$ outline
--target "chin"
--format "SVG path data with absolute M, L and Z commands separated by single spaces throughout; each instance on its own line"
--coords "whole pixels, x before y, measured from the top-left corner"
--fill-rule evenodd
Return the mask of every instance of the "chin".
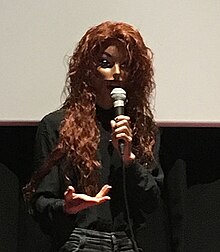
M 100 107 L 106 110 L 110 109 L 114 106 L 113 105 L 112 99 L 110 95 L 109 96 L 105 96 L 104 95 L 97 97 L 96 104 Z

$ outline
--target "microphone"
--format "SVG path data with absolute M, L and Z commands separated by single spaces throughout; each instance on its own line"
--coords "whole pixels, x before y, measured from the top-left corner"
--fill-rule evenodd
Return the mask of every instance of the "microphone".
M 126 93 L 124 89 L 120 88 L 114 88 L 111 93 L 111 97 L 113 101 L 113 105 L 115 112 L 115 116 L 122 115 L 124 115 L 124 102 L 126 98 Z M 118 144 L 119 142 L 119 150 L 122 156 L 124 153 L 124 148 L 125 144 L 123 139 L 119 139 Z

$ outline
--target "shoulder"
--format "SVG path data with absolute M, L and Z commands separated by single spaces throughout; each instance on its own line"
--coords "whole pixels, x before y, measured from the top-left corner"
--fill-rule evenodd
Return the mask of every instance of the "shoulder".
M 42 126 L 48 128 L 59 129 L 61 123 L 64 118 L 65 112 L 65 110 L 64 109 L 61 109 L 57 110 L 48 114 L 43 117 L 39 124 L 39 126 Z

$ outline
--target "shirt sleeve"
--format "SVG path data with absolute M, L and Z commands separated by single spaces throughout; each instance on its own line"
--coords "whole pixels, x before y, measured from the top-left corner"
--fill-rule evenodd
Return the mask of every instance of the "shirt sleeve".
M 59 133 L 59 129 L 63 114 L 62 110 L 58 110 L 45 116 L 41 121 L 38 126 L 35 142 L 34 159 L 33 165 L 35 170 L 39 169 L 44 162 L 55 147 L 58 141 Z M 35 194 L 35 198 L 43 199 L 43 192 L 45 198 L 54 198 L 54 205 L 51 201 L 51 208 L 55 209 L 60 207 L 61 203 L 61 200 L 59 204 L 58 202 L 60 187 L 58 171 L 58 167 L 52 167 L 50 173 L 43 178 L 37 189 Z M 46 202 L 42 201 L 42 205 L 35 208 L 41 213 L 45 207 L 45 203 Z
M 51 169 L 50 173 L 45 176 L 38 187 L 32 201 L 34 213 L 34 217 L 39 224 L 43 232 L 51 236 L 53 240 L 57 247 L 60 247 L 66 240 L 69 236 L 73 229 L 75 225 L 76 215 L 69 215 L 64 213 L 63 208 L 64 204 L 62 184 L 63 185 L 62 181 L 60 181 L 61 177 L 59 174 L 60 169 L 56 166 Z
M 57 166 L 52 167 L 50 172 L 44 177 L 38 186 L 33 196 L 31 203 L 34 217 L 39 223 L 43 230 L 47 233 L 51 234 L 56 227 L 60 225 L 59 221 L 63 213 L 63 204 L 64 206 L 63 194 L 64 190 L 62 181 L 60 181 L 62 178 L 59 173 L 61 172 L 57 164 Z M 34 169 L 36 170 L 40 168 L 40 167 L 57 144 L 58 139 L 59 135 L 59 129 L 60 125 L 63 115 L 63 111 L 57 111 L 44 117 L 39 124 L 36 135 L 35 147 L 34 162 Z
M 156 142 L 154 146 L 154 157 L 153 161 L 149 164 L 141 164 L 136 160 L 129 166 L 125 168 L 126 184 L 128 199 L 131 208 L 139 209 L 146 213 L 150 213 L 154 211 L 158 206 L 160 202 L 161 198 L 160 199 L 162 184 L 163 184 L 164 174 L 161 167 L 159 159 L 159 154 L 160 138 L 159 133 L 156 138 Z

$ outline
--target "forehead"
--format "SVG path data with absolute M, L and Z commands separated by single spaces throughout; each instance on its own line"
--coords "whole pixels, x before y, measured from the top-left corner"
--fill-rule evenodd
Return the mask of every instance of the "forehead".
M 112 39 L 103 43 L 100 49 L 100 52 L 101 54 L 106 53 L 112 56 L 116 56 L 123 55 L 123 57 L 127 57 L 128 55 L 128 53 L 127 48 L 125 43 L 119 40 L 113 39 Z

